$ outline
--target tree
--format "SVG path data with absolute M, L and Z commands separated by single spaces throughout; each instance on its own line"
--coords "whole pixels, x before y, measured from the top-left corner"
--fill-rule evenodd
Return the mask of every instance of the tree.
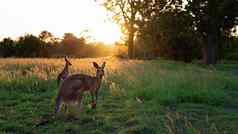
M 175 59 L 180 58 L 185 61 L 190 61 L 192 57 L 191 56 L 191 51 L 187 50 L 195 44 L 188 43 L 193 39 L 194 33 L 192 17 L 191 15 L 184 11 L 183 6 L 183 0 L 170 0 L 172 1 L 164 0 L 149 0 L 145 1 L 141 1 L 140 15 L 142 15 L 137 23 L 139 28 L 136 41 L 137 41 L 137 46 L 136 48 L 137 56 L 143 55 L 144 58 L 152 58 L 156 56 L 164 56 Z M 186 56 L 187 58 L 182 57 Z
M 156 56 L 161 56 L 175 60 L 180 60 L 191 63 L 192 59 L 200 57 L 200 52 L 199 54 L 200 46 L 200 36 L 198 32 L 194 29 L 193 18 L 188 12 L 184 11 L 178 3 L 176 7 L 167 5 L 166 10 L 162 9 L 162 10 L 158 8 L 157 12 L 148 19 L 146 23 L 142 25 L 142 26 L 137 37 L 137 47 L 139 47 L 136 52 L 141 52 L 137 54 L 145 58 L 152 58 Z
M 46 31 L 42 31 L 39 35 L 39 38 L 43 41 L 47 43 L 53 43 L 57 40 L 56 39 L 52 33 L 45 30 Z
M 88 53 L 87 52 L 83 52 L 83 50 L 87 50 L 84 48 L 88 47 L 85 45 L 87 45 L 86 40 L 84 37 L 79 37 L 81 38 L 76 37 L 73 33 L 65 33 L 62 41 L 61 42 L 63 48 L 64 54 L 69 55 L 80 57 L 85 54 L 82 53 L 86 53 L 88 56 Z
M 122 32 L 123 32 L 127 35 L 128 53 L 129 58 L 134 58 L 135 54 L 135 50 L 134 41 L 137 35 L 147 27 L 149 26 L 151 20 L 155 18 L 156 15 L 157 17 L 159 13 L 165 11 L 173 6 L 174 7 L 179 8 L 176 6 L 181 6 L 182 4 L 182 0 L 102 0 L 103 4 L 106 8 L 108 10 L 114 14 L 113 19 L 117 21 L 121 26 Z M 153 37 L 155 36 L 147 35 Z
M 219 42 L 219 38 L 221 37 L 222 33 L 226 32 L 230 33 L 230 31 L 234 26 L 238 24 L 238 1 L 236 0 L 188 0 L 188 4 L 186 8 L 187 11 L 194 16 L 194 23 L 196 24 L 196 28 L 203 36 L 205 44 L 203 47 L 203 60 L 205 64 L 215 64 L 217 60 L 218 55 L 217 50 Z
M 19 55 L 17 56 L 24 57 L 37 57 L 41 56 L 40 53 L 41 55 L 42 46 L 43 42 L 37 37 L 33 35 L 29 34 L 30 35 L 26 35 L 22 37 L 20 37 L 17 43 L 18 47 L 17 52 Z
M 168 56 L 174 59 L 175 60 L 181 60 L 185 62 L 191 62 L 193 58 L 197 58 L 201 55 L 199 54 L 200 46 L 200 34 L 194 30 L 193 20 L 191 15 L 184 11 L 178 10 L 174 10 L 172 11 L 166 12 L 160 15 L 160 20 L 158 23 L 159 33 L 159 37 L 158 42 L 160 43 L 159 48 L 162 55 Z
M 134 50 L 134 41 L 137 30 L 136 22 L 139 16 L 140 4 L 141 0 L 102 0 L 103 5 L 105 6 L 107 10 L 113 13 L 113 19 L 118 23 L 121 25 L 122 32 L 126 34 L 127 35 L 128 53 L 129 58 L 134 58 L 135 55 Z
M 42 31 L 39 35 L 38 37 L 30 34 L 23 36 L 20 37 L 15 41 L 10 38 L 5 38 L 1 41 L 0 42 L 0 57 L 58 57 L 68 55 L 68 56 L 81 57 L 98 57 L 112 55 L 112 52 L 113 48 L 109 47 L 102 43 L 101 42 L 87 43 L 87 37 L 83 36 L 82 33 L 78 39 L 74 34 L 70 33 L 65 33 L 63 39 L 55 38 L 50 32 L 46 31 Z
M 0 50 L 1 56 L 5 57 L 9 57 L 14 56 L 14 55 L 16 52 L 16 43 L 10 38 L 4 38 L 0 43 Z
M 77 48 L 78 42 L 77 42 L 78 40 L 76 36 L 72 33 L 65 33 L 63 37 L 63 39 L 61 43 L 62 43 L 64 50 L 66 55 L 73 55 L 77 52 Z

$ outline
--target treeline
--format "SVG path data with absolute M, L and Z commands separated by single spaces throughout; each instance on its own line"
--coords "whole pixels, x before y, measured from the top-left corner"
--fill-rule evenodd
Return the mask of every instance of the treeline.
M 195 59 L 202 59 L 205 64 L 215 64 L 217 60 L 230 57 L 234 59 L 238 59 L 238 41 L 235 29 L 238 24 L 238 0 L 118 0 L 98 0 L 108 11 L 114 14 L 113 19 L 121 25 L 121 28 L 124 33 L 128 47 L 128 54 L 129 58 L 154 58 L 160 56 L 175 60 L 181 60 L 186 62 L 190 62 Z
M 207 60 L 211 53 L 216 53 L 213 55 L 216 60 L 224 59 L 231 60 L 238 60 L 238 36 L 232 36 L 237 31 L 232 31 L 228 28 L 229 29 L 224 29 L 217 35 L 217 39 L 213 42 L 209 42 L 207 30 L 205 33 L 203 30 L 196 29 L 198 24 L 194 24 L 194 17 L 187 12 L 180 9 L 174 9 L 161 13 L 148 24 L 144 24 L 138 31 L 138 35 L 134 42 L 136 47 L 134 49 L 135 53 L 135 57 L 148 58 L 161 57 L 165 57 L 174 60 L 178 60 L 188 62 L 190 62 L 195 59 L 203 59 L 206 64 Z M 209 29 L 208 25 L 204 25 L 202 29 Z M 217 43 L 213 46 L 208 46 L 208 43 Z M 215 52 L 212 51 L 213 48 Z
M 65 33 L 62 39 L 57 38 L 51 33 L 47 31 L 43 31 L 38 35 L 40 36 L 35 36 L 30 34 L 23 36 L 19 37 L 16 41 L 10 38 L 4 38 L 0 43 L 0 57 L 61 57 L 67 55 L 67 56 L 76 57 L 101 57 L 105 56 L 112 55 L 113 51 L 114 50 L 110 47 L 101 42 L 89 43 L 87 41 L 84 37 L 79 37 L 81 38 L 76 37 L 74 34 L 70 33 Z

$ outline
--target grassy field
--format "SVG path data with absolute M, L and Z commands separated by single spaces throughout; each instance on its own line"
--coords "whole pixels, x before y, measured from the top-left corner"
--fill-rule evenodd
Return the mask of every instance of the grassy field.
M 70 69 L 71 73 L 86 73 L 94 75 L 95 71 L 92 65 L 92 61 L 97 61 L 98 63 L 107 62 L 103 83 L 99 93 L 99 99 L 97 109 L 93 110 L 89 107 L 90 99 L 89 94 L 85 94 L 84 105 L 83 111 L 79 118 L 72 107 L 70 112 L 56 117 L 53 115 L 55 99 L 58 89 L 56 78 L 57 74 L 61 71 L 64 65 L 63 59 L 0 59 L 0 133 L 7 134 L 23 134 L 27 133 L 32 134 L 80 134 L 147 134 L 238 134 L 238 65 L 222 64 L 215 66 L 206 66 L 162 60 L 140 61 L 142 60 L 120 60 L 113 58 L 102 58 L 98 59 L 70 59 L 73 65 Z

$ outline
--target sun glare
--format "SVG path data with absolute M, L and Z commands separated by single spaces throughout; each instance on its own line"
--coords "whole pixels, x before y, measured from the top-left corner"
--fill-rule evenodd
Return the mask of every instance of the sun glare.
M 121 36 L 123 35 L 121 34 L 119 26 L 115 24 L 111 23 L 105 23 L 103 27 L 96 27 L 93 31 L 93 35 L 96 41 L 101 41 L 105 43 L 110 45 L 111 44 L 115 43 L 115 41 L 119 41 Z
M 72 33 L 76 35 L 76 36 L 80 36 L 80 33 L 84 30 L 90 30 L 90 35 L 94 41 L 101 41 L 110 44 L 116 41 L 120 40 L 121 34 L 119 25 L 116 24 L 108 20 L 108 12 L 101 6 L 93 0 L 59 0 L 40 0 L 42 1 L 25 0 L 21 1 L 17 0 L 9 0 L 7 1 L 0 1 L 0 15 L 3 21 L 0 22 L 0 27 L 1 31 L 0 34 L 0 38 L 9 37 L 16 38 L 23 35 L 27 33 L 38 35 L 41 31 L 46 30 L 52 33 L 57 37 L 62 37 L 66 33 Z

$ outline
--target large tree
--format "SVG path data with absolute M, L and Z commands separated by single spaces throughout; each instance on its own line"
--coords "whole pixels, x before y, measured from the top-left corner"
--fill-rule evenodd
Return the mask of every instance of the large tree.
M 139 16 L 140 4 L 141 0 L 97 0 L 101 2 L 102 2 L 106 9 L 112 13 L 113 13 L 113 19 L 121 25 L 121 31 L 127 35 L 127 41 L 126 41 L 128 45 L 128 54 L 129 58 L 134 58 L 134 42 L 135 36 L 137 29 L 136 22 Z
M 188 4 L 186 10 L 191 14 L 194 16 L 194 21 L 196 25 L 196 29 L 203 35 L 204 41 L 205 42 L 203 48 L 203 59 L 205 64 L 215 64 L 217 60 L 218 55 L 217 50 L 219 42 L 219 39 L 224 32 L 230 33 L 230 31 L 234 26 L 238 24 L 238 1 L 236 0 L 188 0 Z
M 135 54 L 135 48 L 134 41 L 137 35 L 149 26 L 151 19 L 153 19 L 161 12 L 165 11 L 173 6 L 176 7 L 177 5 L 181 5 L 182 1 L 183 0 L 99 0 L 97 1 L 102 1 L 103 5 L 105 6 L 107 10 L 111 11 L 114 14 L 113 19 L 117 21 L 121 26 L 122 32 L 124 32 L 126 36 L 127 34 L 128 54 L 129 58 L 134 58 Z M 157 31 L 157 29 L 154 30 Z
M 136 51 L 138 56 L 138 53 L 143 53 L 145 59 L 146 58 L 152 58 L 159 55 L 158 54 L 157 50 L 159 46 L 162 46 L 162 42 L 159 41 L 159 40 L 161 36 L 161 30 L 168 30 L 166 29 L 161 29 L 166 26 L 161 27 L 160 24 L 166 21 L 166 25 L 170 27 L 168 28 L 173 31 L 174 30 L 173 34 L 177 33 L 176 32 L 173 27 L 177 25 L 172 25 L 172 23 L 175 24 L 173 19 L 178 19 L 180 18 L 175 18 L 177 13 L 174 11 L 181 11 L 182 9 L 182 0 L 148 0 L 144 1 L 144 0 L 140 2 L 141 7 L 139 11 L 140 16 L 138 21 L 137 22 L 138 27 L 137 42 L 137 49 Z M 166 18 L 167 15 L 171 16 L 173 18 Z M 163 44 L 167 44 L 165 43 L 163 42 Z M 181 20 L 183 19 L 182 17 Z

